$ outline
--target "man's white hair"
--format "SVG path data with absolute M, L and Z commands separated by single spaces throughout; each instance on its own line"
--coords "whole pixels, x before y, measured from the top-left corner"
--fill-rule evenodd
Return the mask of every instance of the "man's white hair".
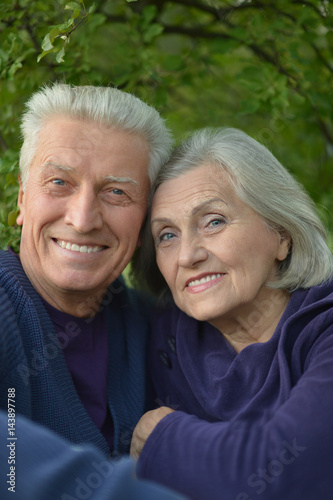
M 149 158 L 148 173 L 151 184 L 155 181 L 160 168 L 167 160 L 170 154 L 172 146 L 172 137 L 170 132 L 166 127 L 164 121 L 158 112 L 135 96 L 112 87 L 84 86 L 73 86 L 61 83 L 55 83 L 40 89 L 34 93 L 26 105 L 26 110 L 22 118 L 21 129 L 23 137 L 23 143 L 20 155 L 20 168 L 22 185 L 24 190 L 29 176 L 29 169 L 37 151 L 40 132 L 45 124 L 56 117 L 66 117 L 93 122 L 106 126 L 130 132 L 143 138 L 147 143 L 149 150 Z

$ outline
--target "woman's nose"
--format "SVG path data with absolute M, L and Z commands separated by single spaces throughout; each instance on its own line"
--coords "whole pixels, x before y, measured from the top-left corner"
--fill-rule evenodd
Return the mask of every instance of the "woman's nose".
M 180 246 L 179 254 L 178 259 L 179 266 L 184 267 L 194 267 L 201 262 L 205 261 L 208 256 L 208 252 L 203 243 L 200 237 L 193 235 L 189 235 L 182 238 Z

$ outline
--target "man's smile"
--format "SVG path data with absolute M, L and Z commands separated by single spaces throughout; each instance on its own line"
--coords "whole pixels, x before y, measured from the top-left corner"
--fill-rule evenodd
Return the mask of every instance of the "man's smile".
M 75 252 L 86 253 L 93 253 L 101 251 L 108 247 L 105 246 L 97 246 L 79 245 L 75 243 L 71 243 L 63 240 L 54 239 L 54 240 L 61 248 Z

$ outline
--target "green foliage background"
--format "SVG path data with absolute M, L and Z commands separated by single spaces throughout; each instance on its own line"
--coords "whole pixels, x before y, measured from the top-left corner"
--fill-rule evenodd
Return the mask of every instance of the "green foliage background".
M 2 0 L 0 10 L 0 246 L 4 249 L 9 242 L 17 249 L 19 242 L 19 228 L 15 226 L 17 189 L 18 153 L 20 147 L 19 118 L 27 98 L 41 85 L 56 80 L 77 84 L 112 85 L 135 94 L 160 110 L 178 140 L 188 131 L 206 126 L 232 126 L 242 129 L 266 145 L 306 188 L 318 205 L 321 214 L 332 235 L 333 191 L 333 5 L 330 1 L 264 0 L 184 0 L 176 1 L 154 0 L 105 0 L 69 2 L 65 0 Z

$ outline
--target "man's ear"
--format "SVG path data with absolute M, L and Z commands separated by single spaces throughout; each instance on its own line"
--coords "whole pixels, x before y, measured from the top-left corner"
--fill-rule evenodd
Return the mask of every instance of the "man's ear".
M 25 196 L 22 183 L 21 175 L 19 173 L 19 178 L 18 176 L 19 181 L 19 185 L 18 202 L 17 204 L 20 210 L 20 211 L 17 217 L 16 222 L 19 225 L 23 225 L 24 215 L 24 196 Z

